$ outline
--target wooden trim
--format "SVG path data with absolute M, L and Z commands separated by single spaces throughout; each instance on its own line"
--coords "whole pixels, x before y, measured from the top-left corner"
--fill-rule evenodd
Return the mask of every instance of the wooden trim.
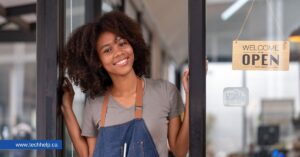
M 190 157 L 202 157 L 206 156 L 206 134 L 205 130 L 206 122 L 206 72 L 205 68 L 206 60 L 206 52 L 205 54 L 206 46 L 206 25 L 205 21 L 206 17 L 205 10 L 206 4 L 206 0 L 189 0 L 188 8 L 189 22 L 189 56 L 190 78 L 190 124 L 190 146 L 189 144 Z
M 85 21 L 86 23 L 91 22 L 93 22 L 95 19 L 100 17 L 102 12 L 102 0 L 85 0 Z
M 8 17 L 11 16 L 18 16 L 26 14 L 35 13 L 36 13 L 36 3 L 32 3 L 30 4 L 25 4 L 23 5 L 10 7 L 6 8 L 6 12 Z
M 36 40 L 36 33 L 33 31 L 17 31 L 11 30 L 7 30 L 5 31 L 0 31 L 0 42 L 35 42 Z
M 37 0 L 37 121 L 37 139 L 48 139 L 46 140 L 62 139 L 62 120 L 61 116 L 60 107 L 58 103 L 57 91 L 58 83 L 57 67 L 58 59 L 57 54 L 61 51 L 64 44 L 64 0 Z M 62 151 L 54 150 L 37 150 L 37 156 L 50 157 L 58 157 L 62 156 Z

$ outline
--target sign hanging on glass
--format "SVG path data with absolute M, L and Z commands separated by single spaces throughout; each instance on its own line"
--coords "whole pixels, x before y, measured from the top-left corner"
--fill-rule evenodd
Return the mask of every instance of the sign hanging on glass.
M 237 41 L 233 41 L 232 62 L 232 69 L 235 70 L 260 70 L 281 71 L 288 71 L 289 69 L 289 59 L 290 49 L 289 42 L 287 41 L 249 41 L 235 40 Z

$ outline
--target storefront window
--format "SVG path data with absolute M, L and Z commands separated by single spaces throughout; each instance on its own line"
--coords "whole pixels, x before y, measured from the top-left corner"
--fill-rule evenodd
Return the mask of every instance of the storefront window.
M 207 77 L 207 88 L 206 126 L 207 134 L 206 138 L 207 142 L 207 156 L 210 157 L 216 156 L 221 157 L 262 156 L 266 157 L 273 156 L 299 156 L 299 129 L 298 125 L 299 117 L 299 71 L 299 47 L 299 43 L 290 42 L 290 47 L 289 56 L 289 69 L 286 71 L 276 71 L 266 69 L 238 70 L 232 70 L 232 43 L 239 35 L 239 40 L 272 41 L 287 41 L 292 31 L 300 26 L 300 22 L 296 17 L 300 14 L 299 10 L 296 6 L 300 6 L 300 1 L 296 0 L 285 1 L 283 0 L 269 0 L 255 1 L 251 13 L 249 10 L 252 4 L 252 0 L 246 1 L 238 0 L 234 1 L 220 0 L 207 0 L 207 10 L 206 14 L 207 22 L 207 55 L 210 61 Z M 247 88 L 249 92 L 248 101 L 247 105 L 233 106 L 224 104 L 224 89 L 228 87 L 242 87 Z M 235 100 L 240 100 L 240 95 L 235 95 Z M 249 17 L 242 29 L 242 26 L 247 16 Z
M 85 20 L 85 5 L 84 1 L 78 0 L 66 0 L 65 3 L 65 32 L 65 39 L 67 40 L 68 38 L 75 29 L 80 26 L 84 24 Z M 82 111 L 83 111 L 85 96 L 77 86 L 72 87 L 74 88 L 76 94 L 74 98 L 73 106 L 73 110 L 75 114 L 79 124 L 81 124 Z M 64 147 L 65 151 L 64 152 L 64 156 L 69 157 L 77 157 L 78 155 L 75 150 L 72 143 L 67 131 L 66 127 L 64 127 Z
M 11 139 L 25 140 L 36 139 L 36 68 L 36 43 L 19 43 L 1 43 L 0 46 L 0 116 L 0 140 L 13 140 Z M 23 155 L 30 157 L 36 156 L 35 151 L 31 150 L 14 150 L 8 151 L 0 150 L 0 156 L 4 157 L 13 156 Z

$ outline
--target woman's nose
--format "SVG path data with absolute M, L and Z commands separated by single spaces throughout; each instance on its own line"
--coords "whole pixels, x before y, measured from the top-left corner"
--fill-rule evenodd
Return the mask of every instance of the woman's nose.
M 124 52 L 122 48 L 118 46 L 120 45 L 116 44 L 115 47 L 114 51 L 115 49 L 115 55 L 116 57 L 122 55 L 123 55 Z

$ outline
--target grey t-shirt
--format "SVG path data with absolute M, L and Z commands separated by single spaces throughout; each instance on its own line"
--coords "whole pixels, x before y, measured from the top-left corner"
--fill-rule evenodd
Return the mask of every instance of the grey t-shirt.
M 145 85 L 144 86 L 143 109 L 143 118 L 150 133 L 153 139 L 160 157 L 167 157 L 168 155 L 167 137 L 168 127 L 168 121 L 172 118 L 180 115 L 184 111 L 184 107 L 181 96 L 176 87 L 172 84 L 167 81 L 161 80 L 156 80 L 144 78 Z M 84 112 L 82 127 L 82 136 L 86 136 L 91 137 L 97 136 L 98 132 L 98 125 L 101 115 L 103 96 L 92 99 L 87 99 L 85 107 Z M 132 107 L 126 108 L 122 106 L 111 96 L 109 98 L 107 112 L 106 117 L 105 126 L 110 126 L 124 123 L 129 121 L 135 118 L 134 105 Z

